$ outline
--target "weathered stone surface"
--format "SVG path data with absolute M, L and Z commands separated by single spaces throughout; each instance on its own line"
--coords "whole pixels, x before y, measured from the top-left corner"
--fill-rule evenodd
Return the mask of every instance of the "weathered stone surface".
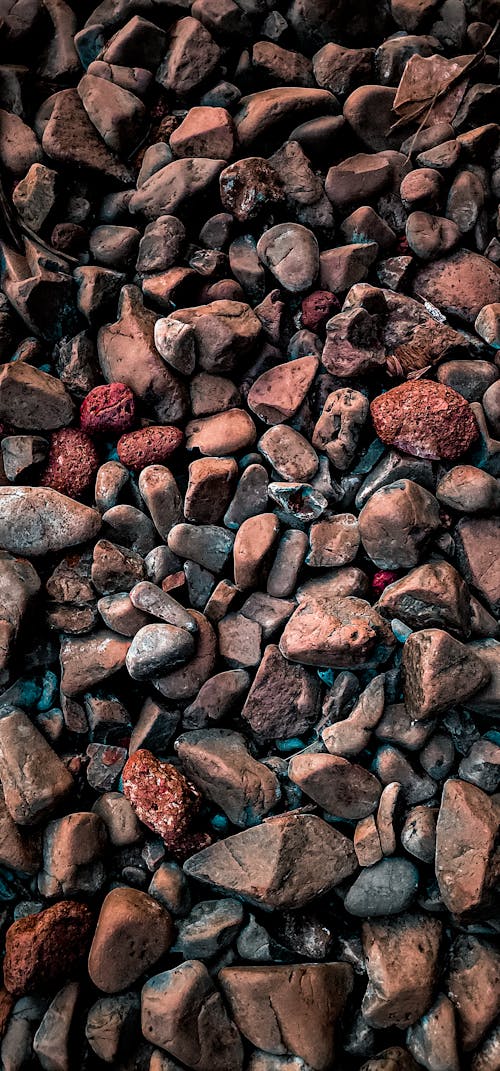
M 401 918 L 363 923 L 363 944 L 369 981 L 362 1005 L 362 1011 L 366 1020 L 375 1028 L 384 1028 L 396 1026 L 402 1029 L 417 1021 L 427 1010 L 431 1003 L 438 967 L 441 936 L 441 925 L 438 920 L 422 915 L 405 914 Z
M 458 1030 L 459 1037 L 465 1052 L 475 1048 L 496 1016 L 496 995 L 499 983 L 500 959 L 498 951 L 489 943 L 471 934 L 459 934 L 452 946 L 450 964 L 446 980 L 446 987 L 448 994 L 456 1009 Z
M 6 934 L 6 951 L 4 965 L 4 979 L 7 990 L 16 996 L 32 992 L 44 992 L 59 985 L 78 972 L 85 962 L 93 930 L 93 917 L 88 905 L 72 901 L 62 900 L 52 906 L 37 913 L 20 918 L 9 927 Z
M 244 1036 L 260 1049 L 276 1055 L 287 1054 L 299 1056 L 315 1071 L 322 1071 L 331 1066 L 335 1053 L 335 1023 L 342 1014 L 353 984 L 352 968 L 346 963 L 230 967 L 224 967 L 219 975 L 219 980 L 235 1021 Z
M 173 936 L 173 927 L 170 915 L 162 905 L 144 892 L 132 888 L 118 887 L 109 892 L 102 905 L 89 954 L 88 969 L 92 981 L 97 988 L 107 993 L 114 993 L 128 988 L 169 949 Z
M 375 399 L 371 405 L 371 412 L 377 434 L 385 442 L 415 456 L 433 459 L 454 459 L 467 451 L 478 435 L 475 418 L 466 401 L 449 387 L 426 380 L 416 380 L 396 387 Z
M 66 638 L 61 645 L 61 664 L 62 672 L 61 687 L 64 694 L 68 696 L 74 696 L 118 672 L 125 664 L 126 656 L 130 646 L 129 639 L 111 631 L 104 629 L 85 637 Z
M 302 666 L 292 665 L 281 653 L 279 647 L 273 644 L 267 644 L 262 659 L 242 711 L 242 717 L 246 720 L 257 737 L 261 739 L 284 739 L 301 734 L 314 724 L 319 715 L 320 695 L 319 683 L 313 673 Z
M 470 629 L 470 604 L 467 586 L 455 568 L 446 561 L 426 564 L 412 570 L 404 577 L 385 587 L 377 605 L 380 612 L 386 617 L 396 617 L 405 622 L 411 628 L 442 628 L 467 636 Z
M 362 544 L 366 552 L 378 568 L 389 569 L 410 568 L 418 564 L 427 543 L 440 524 L 438 503 L 431 493 L 412 480 L 400 479 L 375 491 L 361 510 L 358 520 Z
M 484 305 L 497 303 L 500 299 L 500 268 L 486 258 L 468 250 L 461 249 L 444 260 L 440 260 L 419 269 L 413 281 L 413 292 L 428 300 L 445 314 L 454 316 L 468 324 L 473 324 Z
M 288 771 L 290 779 L 327 812 L 338 817 L 357 820 L 365 817 L 376 809 L 381 791 L 381 786 L 376 777 L 361 766 L 351 763 L 346 759 L 329 754 L 303 754 L 292 757 Z
M 287 624 L 280 642 L 280 649 L 287 659 L 313 665 L 347 668 L 369 666 L 375 662 L 385 661 L 394 643 L 392 632 L 379 615 L 363 600 L 351 597 L 345 598 L 317 597 L 303 600 Z
M 186 733 L 178 737 L 175 746 L 183 767 L 191 780 L 200 790 L 204 796 L 219 806 L 234 824 L 243 828 L 258 823 L 276 804 L 281 796 L 277 776 L 264 764 L 255 760 L 248 750 L 244 736 L 228 729 L 213 728 Z
M 74 788 L 74 779 L 59 757 L 23 711 L 16 710 L 0 718 L 0 776 L 6 807 L 15 823 L 22 826 L 35 825 L 52 813 Z
M 436 874 L 442 898 L 449 910 L 456 915 L 476 911 L 488 906 L 494 897 L 499 878 L 498 858 L 495 840 L 498 830 L 498 814 L 494 802 L 477 787 L 467 782 L 451 778 L 444 785 L 436 832 Z
M 442 629 L 424 629 L 409 636 L 405 644 L 403 654 L 404 696 L 405 705 L 411 716 L 418 720 L 430 717 L 447 709 L 456 703 L 462 703 L 487 683 L 489 670 L 473 651 Z
M 352 842 L 317 817 L 292 813 L 273 818 L 261 825 L 245 830 L 226 840 L 215 843 L 189 859 L 184 865 L 185 872 L 194 879 L 222 890 L 235 893 L 252 903 L 267 909 L 284 909 L 299 907 L 334 887 L 356 870 L 356 859 Z

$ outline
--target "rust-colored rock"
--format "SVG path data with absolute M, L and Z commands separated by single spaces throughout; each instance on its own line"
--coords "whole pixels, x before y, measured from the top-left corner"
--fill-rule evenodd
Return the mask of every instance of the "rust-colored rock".
M 369 982 L 362 1004 L 363 1016 L 372 1027 L 379 1028 L 397 1027 L 403 1029 L 415 1022 L 425 1013 L 431 1003 L 439 965 L 439 955 L 441 936 L 441 923 L 436 919 L 420 915 L 407 914 L 396 918 L 364 923 L 362 933 Z
M 46 991 L 62 984 L 69 978 L 79 973 L 86 959 L 94 928 L 92 912 L 86 904 L 63 900 L 37 914 L 29 915 L 14 922 L 7 931 L 5 940 L 4 983 L 9 992 L 18 997 L 26 993 L 37 992 L 45 995 Z
M 147 749 L 139 749 L 130 756 L 125 765 L 122 776 L 123 792 L 131 803 L 139 819 L 150 829 L 162 837 L 168 847 L 172 849 L 180 848 L 199 810 L 201 799 L 199 791 L 174 767 L 169 763 L 160 761 Z
M 466 400 L 453 389 L 442 384 L 423 379 L 407 382 L 377 397 L 371 404 L 371 412 L 376 432 L 382 441 L 414 456 L 436 460 L 449 460 L 457 458 L 466 452 L 478 436 L 478 430 L 475 418 Z
M 437 822 L 436 845 L 436 874 L 442 899 L 450 912 L 459 915 L 491 906 L 500 880 L 500 862 L 496 840 L 498 835 L 499 815 L 494 801 L 479 788 L 465 781 L 450 779 L 445 783 Z

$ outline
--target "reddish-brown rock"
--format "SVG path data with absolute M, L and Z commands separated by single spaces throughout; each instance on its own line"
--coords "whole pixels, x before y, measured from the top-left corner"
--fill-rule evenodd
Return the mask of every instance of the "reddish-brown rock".
M 436 460 L 457 458 L 467 451 L 479 434 L 475 418 L 466 400 L 453 389 L 442 384 L 423 379 L 407 382 L 375 398 L 370 407 L 376 433 L 382 441 L 414 456 Z
M 143 973 L 149 970 L 170 947 L 173 937 L 173 923 L 170 914 L 158 900 L 135 888 L 118 887 L 112 889 L 103 901 L 89 955 L 88 966 L 90 978 L 96 987 L 107 994 L 119 992 L 134 984 Z
M 111 383 L 94 387 L 83 400 L 80 410 L 80 422 L 82 430 L 91 435 L 120 435 L 130 430 L 135 421 L 135 398 L 129 387 L 122 383 Z
M 363 944 L 369 981 L 362 1004 L 363 1016 L 372 1027 L 379 1028 L 397 1027 L 403 1029 L 415 1022 L 425 1013 L 431 1003 L 438 969 L 441 934 L 441 923 L 436 919 L 420 915 L 407 914 L 394 919 L 363 923 Z
M 149 828 L 162 837 L 169 848 L 177 848 L 181 846 L 200 808 L 201 796 L 197 789 L 174 767 L 169 763 L 161 762 L 150 752 L 145 749 L 140 749 L 132 754 L 126 762 L 123 772 L 123 792 L 130 801 L 139 819 Z
M 437 822 L 436 841 L 436 874 L 442 898 L 448 910 L 457 915 L 491 906 L 500 878 L 500 861 L 496 844 L 499 822 L 498 808 L 490 797 L 475 785 L 456 779 L 450 779 L 445 783 Z
M 78 973 L 85 962 L 93 931 L 93 915 L 86 904 L 63 900 L 38 913 L 26 916 L 13 923 L 7 931 L 5 941 L 4 979 L 6 987 L 13 995 L 20 996 L 26 993 L 37 992 L 45 995 L 47 990 L 60 985 L 73 975 Z
M 183 433 L 178 428 L 166 426 L 149 426 L 135 431 L 126 433 L 119 439 L 117 447 L 118 455 L 123 464 L 139 472 L 148 465 L 160 464 L 168 459 L 173 452 L 179 447 L 183 439 Z
M 40 475 L 40 485 L 49 487 L 70 497 L 79 497 L 88 489 L 99 466 L 99 457 L 92 441 L 85 432 L 74 428 L 63 428 L 53 433 L 51 440 L 46 463 Z

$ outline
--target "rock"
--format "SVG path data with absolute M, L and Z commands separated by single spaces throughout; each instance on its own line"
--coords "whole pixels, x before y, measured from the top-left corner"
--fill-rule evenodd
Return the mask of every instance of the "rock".
M 85 691 L 116 673 L 123 668 L 130 645 L 130 640 L 103 628 L 87 637 L 66 637 L 61 644 L 61 666 L 62 670 L 61 689 L 66 696 L 73 696 Z
M 146 983 L 142 991 L 141 1002 L 142 1030 L 144 1037 L 195 1071 L 243 1071 L 243 1048 L 239 1032 L 228 1015 L 219 992 L 216 988 L 205 966 L 197 960 L 189 960 L 172 969 L 154 976 Z M 199 1023 L 199 1028 L 193 1032 L 193 1022 Z
M 333 755 L 339 755 L 346 759 L 357 755 L 369 745 L 372 732 L 380 721 L 384 711 L 384 678 L 382 674 L 373 678 L 364 690 L 348 717 L 334 722 L 323 729 L 321 735 L 327 750 Z
M 56 171 L 51 170 L 41 163 L 33 163 L 25 176 L 14 189 L 12 197 L 14 203 L 24 222 L 36 232 L 40 231 L 55 205 L 56 201 L 57 180 L 58 176 Z
M 288 770 L 289 778 L 327 812 L 339 818 L 358 820 L 365 817 L 376 809 L 382 788 L 376 777 L 360 766 L 352 763 L 345 759 L 329 754 L 310 754 L 304 753 L 292 757 Z
M 334 467 L 342 471 L 348 469 L 355 455 L 360 435 L 369 411 L 368 400 L 359 392 L 344 387 L 329 394 L 325 402 L 322 413 L 314 429 L 312 441 L 316 449 L 324 450 Z
M 196 623 L 192 614 L 166 592 L 164 592 L 154 584 L 148 581 L 142 581 L 135 585 L 130 594 L 131 600 L 134 606 L 152 616 L 191 633 L 196 633 Z
M 89 954 L 88 968 L 91 980 L 98 989 L 107 993 L 119 992 L 131 985 L 146 971 L 150 969 L 172 944 L 173 927 L 170 915 L 162 905 L 145 893 L 133 888 L 117 887 L 108 893 L 102 905 Z
M 4 977 L 6 988 L 15 996 L 36 991 L 45 992 L 56 987 L 78 972 L 85 963 L 93 931 L 93 917 L 88 905 L 61 899 L 58 903 L 35 914 L 28 915 L 11 924 L 6 933 L 6 951 L 4 965 Z
M 407 815 L 401 834 L 401 842 L 406 851 L 422 862 L 430 864 L 434 863 L 436 843 L 436 825 L 437 813 L 435 808 L 421 805 L 411 809 Z
M 196 359 L 195 337 L 193 329 L 187 324 L 183 324 L 173 318 L 166 317 L 156 321 L 154 332 L 155 347 L 166 362 L 180 372 L 189 375 L 194 371 Z
M 443 994 L 439 994 L 434 1004 L 426 1013 L 424 1018 L 409 1028 L 407 1036 L 407 1044 L 411 1052 L 421 1065 L 431 1068 L 446 1067 L 457 1070 L 459 1066 L 459 1055 L 458 1051 L 454 1008 L 450 1000 Z
M 198 449 L 202 455 L 214 456 L 226 456 L 251 447 L 254 443 L 256 438 L 256 430 L 254 422 L 247 412 L 241 409 L 229 409 L 223 413 L 191 421 L 186 427 L 186 446 L 187 450 Z
M 80 992 L 80 988 L 78 982 L 71 982 L 60 990 L 50 1004 L 35 1034 L 33 1042 L 33 1050 L 43 1068 L 49 1071 L 61 1068 L 65 1071 L 70 1068 L 70 1033 L 73 1022 L 77 1002 Z
M 177 322 L 186 323 L 193 329 L 198 350 L 199 367 L 207 372 L 226 372 L 231 371 L 240 358 L 246 358 L 256 343 L 261 330 L 261 323 L 249 305 L 242 301 L 236 301 L 223 298 L 196 307 L 179 309 L 167 319 L 173 319 Z
M 365 279 L 371 266 L 378 257 L 379 247 L 375 241 L 359 241 L 352 244 L 348 244 L 325 250 L 320 255 L 320 285 L 335 294 L 344 293 L 353 285 Z
M 471 650 L 442 629 L 424 629 L 411 634 L 404 645 L 403 656 L 404 697 L 406 707 L 411 716 L 418 720 L 439 713 L 458 702 L 462 703 L 487 683 L 489 669 Z
M 74 428 L 63 428 L 52 434 L 47 458 L 40 475 L 40 484 L 69 497 L 80 497 L 89 489 L 99 466 L 99 456 L 91 440 L 84 432 Z
M 310 481 L 317 471 L 319 462 L 316 453 L 306 439 L 292 428 L 280 424 L 272 427 L 262 435 L 257 446 L 259 450 L 282 478 L 294 481 Z
M 500 527 L 496 516 L 486 518 L 462 518 L 456 527 L 455 532 L 458 560 L 466 580 L 485 600 L 493 612 L 497 612 L 500 607 L 500 575 L 496 562 Z
M 40 834 L 35 830 L 20 827 L 12 817 L 6 805 L 3 791 L 0 791 L 0 865 L 13 871 L 21 876 L 31 876 L 36 874 L 39 869 L 41 858 L 41 841 Z
M 66 799 L 74 787 L 73 778 L 59 757 L 23 711 L 15 710 L 0 718 L 0 777 L 7 810 L 17 825 L 30 826 L 41 822 Z
M 181 123 L 173 132 L 170 139 L 170 145 L 176 156 L 181 157 L 205 157 L 229 160 L 233 154 L 234 146 L 234 130 L 231 117 L 225 108 L 194 107 L 189 109 L 188 113 Z
M 437 257 L 446 255 L 458 245 L 460 240 L 460 232 L 456 224 L 451 220 L 421 211 L 412 211 L 408 218 L 406 226 L 406 237 L 411 250 L 422 260 L 431 260 Z
M 58 92 L 42 136 L 42 147 L 47 157 L 58 164 L 84 168 L 95 175 L 103 176 L 122 185 L 129 185 L 132 181 L 132 175 L 126 165 L 118 161 L 106 146 L 88 117 L 76 89 L 67 89 Z
M 148 680 L 153 676 L 168 672 L 169 667 L 174 667 L 187 661 L 193 655 L 195 648 L 195 643 L 191 634 L 184 629 L 171 624 L 146 624 L 136 633 L 128 650 L 126 660 L 127 669 L 133 680 Z
M 498 303 L 500 299 L 500 269 L 490 261 L 476 253 L 463 249 L 454 253 L 445 260 L 439 260 L 418 270 L 413 282 L 413 291 L 432 303 L 446 315 L 451 315 L 468 324 L 473 324 L 484 305 Z
M 129 207 L 132 214 L 138 213 L 148 220 L 155 220 L 160 216 L 177 214 L 186 210 L 193 198 L 206 192 L 214 184 L 225 164 L 223 159 L 189 158 L 176 159 L 151 175 L 131 197 Z
M 345 102 L 343 112 L 345 120 L 364 145 L 374 152 L 390 149 L 399 149 L 400 143 L 400 134 L 390 132 L 393 124 L 393 107 L 396 93 L 392 87 L 372 85 L 363 85 L 351 93 Z
M 316 82 L 322 87 L 337 95 L 346 96 L 359 85 L 370 79 L 373 59 L 373 50 L 369 48 L 348 48 L 332 42 L 328 42 L 313 57 L 313 68 Z
M 80 424 L 83 431 L 90 435 L 121 435 L 133 427 L 136 417 L 136 408 L 134 396 L 129 387 L 121 383 L 111 383 L 93 388 L 85 397 L 80 408 Z
M 115 995 L 98 999 L 89 1010 L 85 1027 L 85 1034 L 92 1051 L 102 1060 L 111 1064 L 118 1059 L 129 1041 L 133 1039 L 139 1027 L 139 997 L 134 993 L 130 992 L 122 995 Z
M 311 386 L 318 368 L 317 357 L 307 356 L 278 365 L 263 373 L 255 380 L 249 392 L 247 400 L 249 408 L 262 420 L 271 425 L 278 424 L 292 417 L 300 407 Z
M 3 108 L 0 108 L 0 129 L 2 146 L 1 155 L 2 164 L 11 176 L 25 176 L 26 172 L 36 163 L 40 162 L 42 158 L 42 151 L 35 134 L 28 125 L 24 123 L 21 117 Z
M 488 907 L 494 896 L 498 879 L 495 860 L 495 839 L 498 826 L 498 818 L 494 804 L 486 794 L 470 783 L 456 779 L 449 779 L 444 785 L 436 832 L 436 874 L 441 896 L 448 910 L 458 915 L 475 911 Z
M 35 569 L 28 561 L 16 558 L 6 553 L 0 553 L 0 673 L 4 673 L 7 669 L 20 627 L 27 610 L 40 589 L 40 580 Z
M 358 519 L 361 541 L 366 552 L 378 568 L 387 569 L 411 568 L 418 564 L 424 548 L 440 524 L 438 504 L 433 495 L 412 480 L 402 479 L 386 485 L 374 493 L 363 508 Z
M 276 1055 L 289 1054 L 303 1058 L 309 1066 L 320 1071 L 332 1065 L 335 1052 L 335 1023 L 342 1013 L 353 986 L 352 968 L 346 963 L 314 963 L 293 965 L 235 966 L 224 967 L 219 975 L 219 980 L 235 1021 L 244 1036 L 257 1048 Z
M 470 629 L 470 601 L 467 587 L 457 570 L 445 561 L 427 563 L 412 570 L 405 576 L 385 587 L 377 605 L 379 611 L 389 618 L 397 617 L 413 629 L 441 628 L 467 636 Z
M 175 949 L 187 960 L 192 958 L 209 959 L 229 946 L 236 937 L 243 923 L 244 913 L 242 904 L 236 900 L 225 899 L 199 902 L 191 911 L 189 915 L 179 923 Z
M 38 889 L 45 898 L 67 897 L 92 894 L 100 889 L 105 879 L 105 872 L 102 860 L 107 843 L 106 829 L 100 817 L 89 812 L 77 812 L 48 823 L 44 833 L 43 856 L 43 867 L 38 878 Z
M 314 567 L 338 567 L 347 565 L 356 557 L 360 543 L 357 519 L 353 514 L 346 513 L 323 519 L 311 525 L 310 534 L 310 549 L 305 561 L 308 565 Z
M 221 203 L 224 209 L 233 215 L 238 222 L 245 223 L 258 217 L 272 204 L 283 201 L 283 188 L 277 172 L 266 159 L 254 156 L 232 163 L 221 172 L 219 179 Z
M 145 748 L 132 753 L 126 764 L 123 773 L 123 792 L 130 801 L 140 821 L 163 838 L 172 849 L 181 844 L 189 832 L 189 828 L 199 809 L 201 796 L 195 787 L 187 781 L 185 777 L 169 763 L 161 762 Z M 159 806 L 159 789 L 161 789 L 161 806 Z
M 262 763 L 256 761 L 248 750 L 243 736 L 228 729 L 202 729 L 179 736 L 176 742 L 176 750 L 187 774 L 204 796 L 220 807 L 234 824 L 243 828 L 257 823 L 275 806 L 281 795 L 276 775 Z
M 391 631 L 375 611 L 363 599 L 319 597 L 302 602 L 287 624 L 280 642 L 280 650 L 290 661 L 301 661 L 308 665 L 332 666 L 346 668 L 368 666 L 386 659 L 394 642 Z
M 316 816 L 289 813 L 270 819 L 264 824 L 245 830 L 226 840 L 215 843 L 189 859 L 184 865 L 185 872 L 195 880 L 207 883 L 223 891 L 233 893 L 265 909 L 286 909 L 299 907 L 329 890 L 353 873 L 356 868 L 356 859 L 352 843 Z
M 417 867 L 407 859 L 390 856 L 362 870 L 349 890 L 344 902 L 345 908 L 352 915 L 363 917 L 398 915 L 409 908 L 417 893 L 419 878 Z
M 310 671 L 301 666 L 291 664 L 284 658 L 275 644 L 268 644 L 265 649 L 259 666 L 242 711 L 242 716 L 249 724 L 252 730 L 259 739 L 284 739 L 303 734 L 314 724 L 319 715 L 320 690 L 317 680 Z
M 476 331 L 488 344 L 496 349 L 500 348 L 500 302 L 484 305 L 477 317 L 474 326 Z
M 88 72 L 80 80 L 77 90 L 86 112 L 93 125 L 98 131 L 105 143 L 112 152 L 129 156 L 139 141 L 145 121 L 146 112 L 144 105 L 135 94 L 122 87 L 92 73 Z
M 441 925 L 438 920 L 422 915 L 403 914 L 400 918 L 362 923 L 363 946 L 368 974 L 368 985 L 362 1004 L 362 1012 L 369 1024 L 376 1028 L 385 1028 L 395 1026 L 402 1029 L 415 1023 L 430 1007 L 437 974 L 441 935 Z
M 70 396 L 63 384 L 56 378 L 24 362 L 18 361 L 0 366 L 0 419 L 28 431 L 44 431 L 56 429 L 71 422 L 74 415 L 74 407 Z
M 335 113 L 338 109 L 335 97 L 326 90 L 290 87 L 288 86 L 255 92 L 241 99 L 239 110 L 235 117 L 235 123 L 238 141 L 242 150 L 246 150 L 259 141 L 283 141 L 282 135 L 297 123 L 317 116 Z
M 446 980 L 446 990 L 456 1010 L 458 1033 L 463 1049 L 467 1052 L 475 1048 L 496 1016 L 496 1004 L 495 995 L 498 984 L 498 975 L 500 964 L 498 952 L 492 945 L 470 934 L 459 934 L 453 943 L 450 964 Z
M 177 700 L 182 697 L 190 698 L 197 694 L 200 688 L 210 677 L 214 670 L 216 659 L 217 645 L 215 633 L 210 623 L 205 616 L 197 611 L 192 610 L 191 613 L 197 625 L 197 646 L 195 655 L 187 665 L 171 672 L 166 676 L 155 681 L 155 685 L 166 698 Z
M 159 357 L 154 344 L 154 332 L 157 316 L 143 306 L 140 292 L 137 287 L 127 286 L 122 289 L 117 321 L 100 328 L 97 339 L 99 359 L 103 375 L 108 383 L 123 382 L 146 407 L 160 424 L 167 424 L 180 420 L 184 415 L 186 403 L 185 389 Z
M 454 459 L 467 451 L 478 434 L 476 422 L 467 402 L 451 388 L 425 380 L 416 380 L 401 385 L 382 395 L 373 401 L 370 408 L 376 432 L 383 441 L 415 456 L 433 459 Z
M 260 259 L 285 289 L 294 293 L 309 289 L 313 284 L 319 269 L 319 251 L 316 239 L 311 231 L 300 225 L 292 223 L 283 223 L 270 228 L 257 242 L 257 251 Z
M 272 513 L 263 513 L 245 520 L 239 528 L 235 538 L 233 551 L 234 563 L 234 578 L 237 586 L 241 591 L 252 588 L 259 588 L 269 569 L 269 562 L 271 553 L 279 533 L 279 521 Z
M 208 31 L 197 19 L 187 16 L 174 23 L 170 31 L 167 53 L 156 74 L 156 78 L 164 88 L 184 96 L 194 89 L 208 77 L 218 65 L 221 53 L 220 49 Z

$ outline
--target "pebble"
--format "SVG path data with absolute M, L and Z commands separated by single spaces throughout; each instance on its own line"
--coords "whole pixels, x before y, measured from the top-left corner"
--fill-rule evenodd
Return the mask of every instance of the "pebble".
M 91 980 L 98 989 L 106 993 L 119 992 L 134 983 L 144 972 L 148 971 L 169 948 L 173 938 L 172 920 L 166 909 L 157 901 L 144 892 L 132 888 L 118 887 L 111 890 L 103 901 L 89 953 L 88 969 Z
M 48 454 L 40 475 L 40 485 L 73 498 L 81 497 L 90 487 L 99 466 L 99 457 L 92 441 L 85 432 L 73 428 L 64 428 L 51 434 Z
M 4 983 L 9 993 L 18 996 L 35 991 L 51 989 L 63 983 L 78 971 L 85 961 L 93 933 L 93 917 L 88 905 L 74 901 L 59 900 L 56 904 L 20 919 L 10 925 L 5 937 Z
M 122 781 L 124 794 L 130 801 L 139 820 L 162 837 L 166 844 L 174 848 L 180 845 L 189 833 L 189 829 L 198 812 L 201 798 L 199 792 L 171 764 L 159 761 L 147 749 L 140 749 L 130 756 L 123 771 Z
M 477 426 L 473 415 L 466 401 L 449 387 L 423 380 L 417 380 L 394 388 L 378 398 L 370 406 L 376 432 L 383 441 L 417 457 L 423 457 L 433 460 L 454 459 L 465 453 L 477 437 Z
M 140 471 L 150 465 L 159 464 L 169 459 L 171 455 L 180 445 L 183 438 L 182 433 L 178 428 L 161 426 L 151 426 L 136 431 L 126 432 L 119 438 L 117 445 L 118 457 L 124 465 L 136 471 Z
M 80 424 L 83 431 L 90 435 L 102 435 L 119 436 L 131 429 L 134 425 L 136 413 L 135 401 L 132 391 L 124 384 L 116 383 L 96 387 L 85 397 L 80 407 Z

